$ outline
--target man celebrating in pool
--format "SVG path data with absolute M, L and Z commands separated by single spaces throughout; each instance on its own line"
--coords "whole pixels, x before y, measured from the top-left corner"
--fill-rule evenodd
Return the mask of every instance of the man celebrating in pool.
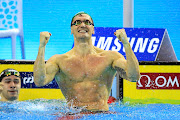
M 99 48 L 93 46 L 91 38 L 92 34 L 94 34 L 94 24 L 92 18 L 86 13 L 82 12 L 77 14 L 72 18 L 71 25 L 71 32 L 74 36 L 74 47 L 68 52 L 64 54 L 52 56 L 45 64 L 44 57 L 45 51 L 45 47 L 51 35 L 49 32 L 40 32 L 40 44 L 38 54 L 34 66 L 34 81 L 37 86 L 43 86 L 51 82 L 55 76 L 55 78 L 59 86 L 69 105 L 73 107 L 86 109 L 88 111 L 108 111 L 109 109 L 107 102 L 111 89 L 113 79 L 117 71 L 119 71 L 122 78 L 134 82 L 138 80 L 140 75 L 139 70 L 139 65 L 137 59 L 134 54 L 131 48 L 124 29 L 116 30 L 115 34 L 123 44 L 126 52 L 127 61 L 120 53 L 113 51 L 106 51 Z
M 11 101 L 18 100 L 20 88 L 21 88 L 21 81 L 19 72 L 13 69 L 6 69 L 2 71 L 0 75 L 0 99 L 1 97 L 0 101 Z

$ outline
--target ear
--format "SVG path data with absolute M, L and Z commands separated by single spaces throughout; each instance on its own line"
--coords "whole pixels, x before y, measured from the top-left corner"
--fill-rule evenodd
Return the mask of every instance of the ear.
M 71 28 L 71 36 L 73 34 L 72 27 Z
M 93 26 L 93 30 L 92 33 L 95 34 L 95 31 Z

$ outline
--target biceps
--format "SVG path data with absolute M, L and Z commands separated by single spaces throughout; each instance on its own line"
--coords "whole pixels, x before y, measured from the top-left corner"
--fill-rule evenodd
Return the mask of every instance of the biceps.
M 56 74 L 59 70 L 59 68 L 56 64 L 52 63 L 47 63 L 46 66 L 46 82 L 49 82 L 53 80 Z
M 127 79 L 127 70 L 126 72 L 127 69 L 126 64 L 127 66 L 127 61 L 125 59 L 121 58 L 119 59 L 114 61 L 113 64 L 113 68 L 117 70 L 119 74 L 122 78 Z
M 113 68 L 118 69 L 116 68 L 123 70 L 121 69 L 126 70 L 127 62 L 124 58 L 120 58 L 116 60 L 114 60 L 113 64 Z

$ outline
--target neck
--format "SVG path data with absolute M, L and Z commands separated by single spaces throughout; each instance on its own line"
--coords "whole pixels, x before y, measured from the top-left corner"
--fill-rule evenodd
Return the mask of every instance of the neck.
M 93 47 L 91 37 L 89 40 L 85 39 L 81 39 L 77 40 L 75 38 L 74 47 L 73 49 L 75 54 L 79 56 L 87 56 L 89 54 L 93 54 L 95 52 Z

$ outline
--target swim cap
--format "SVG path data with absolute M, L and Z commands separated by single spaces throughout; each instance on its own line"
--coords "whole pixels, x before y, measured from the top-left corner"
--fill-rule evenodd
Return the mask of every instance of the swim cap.
M 10 68 L 3 70 L 0 75 L 0 82 L 1 82 L 3 78 L 9 76 L 14 75 L 18 77 L 20 77 L 20 74 L 17 70 Z
M 81 14 L 85 14 L 89 15 L 91 19 L 93 24 L 94 24 L 93 21 L 92 17 L 87 13 L 86 13 L 82 11 L 83 12 L 78 12 L 78 13 L 74 15 L 71 21 L 71 25 L 72 27 L 72 23 L 74 19 L 76 16 Z

